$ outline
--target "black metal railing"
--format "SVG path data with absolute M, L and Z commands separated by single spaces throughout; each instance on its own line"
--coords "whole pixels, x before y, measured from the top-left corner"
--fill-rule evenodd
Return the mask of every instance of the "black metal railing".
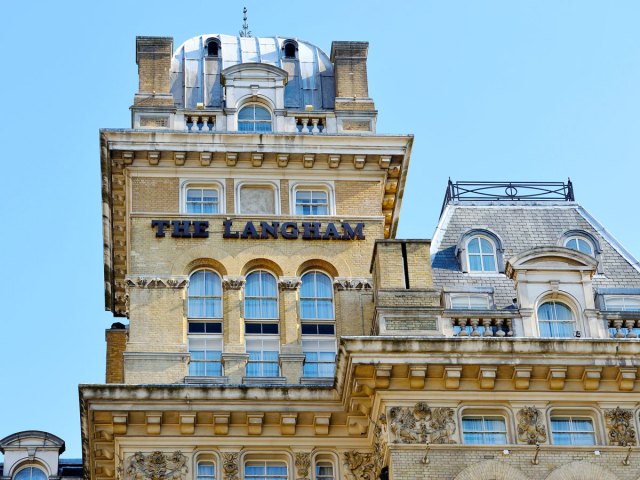
M 442 207 L 441 214 L 449 203 L 453 201 L 524 201 L 532 200 L 539 201 L 575 201 L 572 183 L 570 179 L 566 182 L 475 182 L 471 181 L 453 182 L 449 179 Z

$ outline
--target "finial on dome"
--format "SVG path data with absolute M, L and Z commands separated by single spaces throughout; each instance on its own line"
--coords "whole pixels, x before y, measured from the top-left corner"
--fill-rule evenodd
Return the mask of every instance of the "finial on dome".
M 252 37 L 252 34 L 250 30 L 249 32 L 249 28 L 247 20 L 247 10 L 246 5 L 243 9 L 243 22 L 242 29 L 239 33 L 240 38 L 241 37 Z

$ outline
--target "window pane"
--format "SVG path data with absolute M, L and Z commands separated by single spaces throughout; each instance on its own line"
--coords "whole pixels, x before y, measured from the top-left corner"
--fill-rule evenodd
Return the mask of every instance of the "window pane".
M 469 267 L 470 271 L 482 271 L 481 255 L 469 255 Z
M 493 245 L 487 240 L 483 238 L 480 239 L 481 245 L 482 253 L 493 253 Z
M 248 106 L 246 107 L 241 109 L 238 113 L 238 119 L 241 120 L 254 120 L 254 111 L 253 106 Z
M 483 255 L 482 258 L 483 266 L 483 270 L 491 272 L 492 271 L 496 271 L 495 260 L 495 259 L 492 255 L 488 256 L 489 255 Z
M 258 106 L 255 106 L 255 119 L 258 120 L 271 120 L 271 116 L 269 112 L 266 108 Z
M 468 244 L 468 252 L 471 253 L 480 253 L 480 240 L 479 238 L 475 238 L 471 240 L 470 240 Z

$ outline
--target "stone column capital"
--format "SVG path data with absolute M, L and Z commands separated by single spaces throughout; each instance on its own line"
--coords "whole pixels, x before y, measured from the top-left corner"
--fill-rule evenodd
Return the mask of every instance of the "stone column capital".
M 278 282 L 280 290 L 296 290 L 300 287 L 301 283 L 301 278 L 297 276 L 280 276 Z
M 245 276 L 232 276 L 224 275 L 222 281 L 222 285 L 225 290 L 241 290 L 245 284 L 246 281 Z

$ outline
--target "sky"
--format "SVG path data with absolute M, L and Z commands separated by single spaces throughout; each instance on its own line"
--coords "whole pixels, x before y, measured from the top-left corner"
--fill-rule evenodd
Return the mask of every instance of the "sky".
M 640 146 L 640 1 L 595 2 L 586 0 L 488 1 L 354 1 L 290 2 L 271 0 L 169 2 L 165 1 L 6 1 L 0 16 L 0 43 L 3 49 L 0 86 L 4 108 L 0 116 L 0 211 L 3 227 L 0 234 L 0 364 L 3 393 L 0 397 L 0 437 L 26 429 L 46 430 L 66 440 L 66 458 L 81 457 L 77 384 L 104 382 L 104 330 L 115 320 L 103 308 L 103 270 L 98 129 L 130 127 L 130 107 L 137 87 L 135 35 L 173 36 L 175 48 L 190 37 L 208 33 L 237 34 L 242 22 L 242 6 L 249 8 L 249 27 L 255 36 L 290 36 L 310 41 L 329 53 L 332 40 L 369 41 L 369 91 L 379 112 L 378 133 L 412 133 L 415 139 L 397 238 L 430 238 L 436 226 L 447 180 L 573 181 L 576 199 L 636 257 L 640 256 L 640 230 L 637 217 Z

